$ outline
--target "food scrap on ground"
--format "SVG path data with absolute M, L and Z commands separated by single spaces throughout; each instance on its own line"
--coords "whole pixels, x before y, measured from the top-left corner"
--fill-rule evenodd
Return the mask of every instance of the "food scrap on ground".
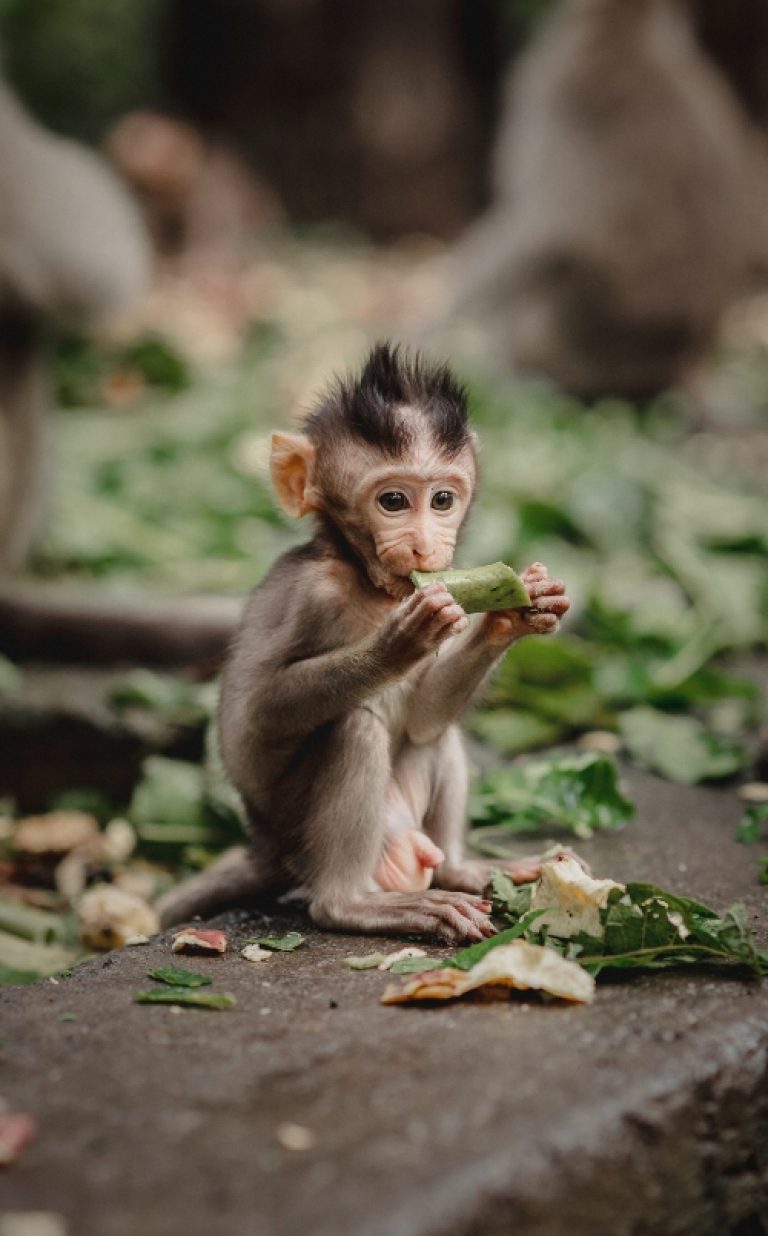
M 493 878 L 494 907 L 523 939 L 557 952 L 595 975 L 606 969 L 656 969 L 700 963 L 737 964 L 758 975 L 768 975 L 768 950 L 757 946 L 747 923 L 744 907 L 736 904 L 720 915 L 703 904 L 648 883 L 632 882 L 622 885 L 577 875 L 561 856 L 542 864 L 542 878 L 531 885 L 516 886 L 504 873 L 496 872 Z M 485 947 L 494 948 L 493 939 Z
M 27 1113 L 16 1111 L 0 1111 L 0 1166 L 8 1166 L 16 1161 L 18 1157 L 35 1136 L 37 1129 L 36 1123 L 33 1117 Z
M 148 977 L 173 987 L 181 987 L 196 988 L 210 985 L 212 980 L 207 976 L 184 969 L 169 967 L 159 967 L 148 972 Z
M 227 1009 L 235 1007 L 237 1002 L 235 997 L 228 993 L 218 993 L 205 991 L 195 988 L 186 986 L 182 987 L 163 987 L 137 992 L 134 997 L 134 1002 L 141 1004 L 162 1004 L 209 1009 Z
M 537 990 L 565 1000 L 587 1003 L 593 1001 L 595 985 L 593 977 L 576 964 L 541 946 L 516 940 L 495 948 L 468 970 L 453 968 L 434 969 L 407 977 L 399 984 L 389 985 L 381 998 L 381 1003 L 390 1004 L 418 1001 L 453 999 L 486 987 L 506 987 L 518 990 Z
M 275 1135 L 277 1140 L 284 1149 L 295 1151 L 308 1151 L 316 1145 L 317 1137 L 311 1129 L 293 1122 L 283 1122 L 277 1128 Z
M 185 952 L 211 954 L 223 954 L 227 948 L 227 938 L 224 932 L 216 929 L 204 930 L 193 928 L 186 928 L 173 933 L 172 944 L 172 952 L 177 953 Z
M 258 962 L 268 960 L 274 953 L 268 949 L 260 947 L 260 945 L 251 943 L 244 946 L 241 950 L 241 957 L 249 962 Z
M 305 938 L 301 933 L 295 931 L 291 931 L 282 936 L 268 936 L 255 938 L 247 940 L 247 945 L 256 945 L 271 951 L 292 951 L 301 946 L 304 942 Z
M 597 935 L 600 930 L 600 911 L 606 907 L 609 894 L 614 889 L 624 890 L 624 886 L 610 879 L 598 880 L 591 878 L 576 859 L 565 853 L 561 853 L 542 865 L 541 874 L 530 902 L 530 909 L 543 911 L 537 921 L 537 930 L 547 929 L 551 935 L 567 939 L 582 933 Z
M 127 940 L 137 935 L 151 935 L 159 930 L 159 921 L 155 910 L 140 898 L 111 885 L 104 884 L 90 889 L 84 893 L 78 904 L 77 911 L 81 939 L 87 947 L 104 951 L 124 946 Z

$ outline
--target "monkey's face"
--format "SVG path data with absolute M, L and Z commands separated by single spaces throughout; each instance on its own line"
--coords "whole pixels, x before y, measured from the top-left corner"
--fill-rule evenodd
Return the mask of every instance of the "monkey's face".
M 408 577 L 413 570 L 438 571 L 451 566 L 458 535 L 470 505 L 475 483 L 475 460 L 469 447 L 451 459 L 427 439 L 418 441 L 400 460 L 367 459 L 365 469 L 360 463 L 345 531 L 364 558 L 372 582 L 398 599 L 410 594 L 414 588 Z

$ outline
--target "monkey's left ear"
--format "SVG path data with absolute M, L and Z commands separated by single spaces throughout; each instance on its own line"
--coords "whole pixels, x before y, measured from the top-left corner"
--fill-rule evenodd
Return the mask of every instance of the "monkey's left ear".
M 288 515 L 300 517 L 316 508 L 312 485 L 316 453 L 314 445 L 305 435 L 282 433 L 273 433 L 270 466 L 271 478 L 281 505 Z

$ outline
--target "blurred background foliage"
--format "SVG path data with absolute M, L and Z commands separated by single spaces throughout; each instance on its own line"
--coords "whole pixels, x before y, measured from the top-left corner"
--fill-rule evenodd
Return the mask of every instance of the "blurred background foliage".
M 401 184 L 420 183 L 407 159 L 393 161 L 393 197 L 381 192 L 381 156 L 344 122 L 348 81 L 335 63 L 284 50 L 300 28 L 301 5 L 207 5 L 200 0 L 0 0 L 0 37 L 9 78 L 34 112 L 50 129 L 98 144 L 128 111 L 159 106 L 194 119 L 200 133 L 218 130 L 249 157 L 251 170 L 279 193 L 279 206 L 260 198 L 258 226 L 243 225 L 233 244 L 186 247 L 196 228 L 184 220 L 170 244 L 159 243 L 155 278 L 143 302 L 109 329 L 59 335 L 51 361 L 57 418 L 56 474 L 48 527 L 28 574 L 54 583 L 89 584 L 119 596 L 221 594 L 242 598 L 281 552 L 307 535 L 278 511 L 269 485 L 268 456 L 271 430 L 295 422 L 333 373 L 357 366 L 373 340 L 420 328 L 438 313 L 447 296 L 446 242 L 477 212 L 488 193 L 489 154 L 504 68 L 552 6 L 551 0 L 502 0 L 452 5 L 464 24 L 460 58 L 430 42 L 430 22 L 406 31 L 425 56 L 445 54 L 450 88 L 466 109 L 434 167 L 434 196 L 414 192 L 402 215 L 388 214 Z M 520 568 L 537 559 L 567 583 L 574 607 L 556 640 L 525 640 L 509 653 L 469 728 L 501 758 L 576 742 L 603 761 L 617 753 L 682 783 L 768 777 L 763 692 L 768 605 L 768 311 L 764 299 L 732 315 L 700 383 L 639 402 L 616 398 L 582 401 L 547 382 L 502 377 L 470 330 L 451 355 L 469 390 L 481 446 L 482 492 L 457 560 L 470 566 L 500 558 Z M 76 779 L 43 806 L 88 811 L 103 825 L 124 812 L 139 844 L 133 858 L 83 859 L 82 880 L 105 876 L 153 892 L 177 872 L 199 866 L 238 834 L 238 810 L 217 766 L 211 727 L 216 685 L 138 669 L 111 677 L 100 701 L 107 726 L 124 719 L 197 735 L 183 758 L 151 754 L 132 793 L 117 801 Z M 212 21 L 218 34 L 196 54 L 220 65 L 225 21 L 256 20 L 265 25 L 226 83 L 193 60 L 179 71 L 184 25 Z M 342 29 L 365 64 L 391 25 L 407 29 L 403 8 L 338 3 L 334 39 Z M 586 761 L 552 773 L 562 805 L 603 785 L 618 795 L 604 763 Z M 475 819 L 498 821 L 513 812 L 512 787 L 490 772 L 477 791 Z M 0 662 L 0 692 L 12 706 L 29 693 L 28 671 Z M 58 913 L 66 899 L 50 869 L 34 892 L 41 912 Z M 315 133 L 305 90 L 307 65 L 318 74 L 322 129 Z M 304 128 L 323 157 L 308 158 L 300 144 Z M 217 163 L 204 186 L 224 190 Z M 441 30 L 440 7 L 421 8 Z M 277 53 L 260 77 L 274 34 Z M 268 91 L 278 96 L 270 130 Z M 160 212 L 183 207 L 164 197 Z

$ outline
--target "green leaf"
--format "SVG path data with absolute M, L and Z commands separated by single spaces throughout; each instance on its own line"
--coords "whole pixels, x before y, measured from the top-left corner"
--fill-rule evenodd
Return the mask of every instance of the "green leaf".
M 523 915 L 516 925 L 495 935 L 466 948 L 453 955 L 448 962 L 440 963 L 451 968 L 457 968 L 463 970 L 469 970 L 492 950 L 524 936 L 529 932 L 534 923 L 547 911 L 543 910 L 535 910 Z
M 305 937 L 300 933 L 294 931 L 286 933 L 283 937 L 269 936 L 265 937 L 249 938 L 245 943 L 251 944 L 252 943 L 259 945 L 264 948 L 276 951 L 293 951 L 299 947 L 304 943 Z
M 37 981 L 45 975 L 38 971 L 17 969 L 0 963 L 0 986 L 4 985 L 13 986 L 28 985 Z
M 204 792 L 203 770 L 198 765 L 161 756 L 152 756 L 145 760 L 142 767 L 142 779 L 134 792 L 129 809 L 129 819 L 137 828 L 140 834 L 145 825 L 171 825 L 180 828 L 204 828 L 203 796 Z
M 187 987 L 166 987 L 137 992 L 134 997 L 134 1002 L 141 1004 L 168 1004 L 209 1009 L 228 1009 L 234 1007 L 237 1002 L 232 994 L 207 992 Z
M 736 839 L 743 844 L 751 844 L 759 841 L 763 832 L 763 828 L 768 822 L 768 802 L 754 803 L 747 809 L 737 827 L 736 834 Z
M 476 789 L 472 806 L 473 821 L 486 821 L 514 832 L 535 832 L 558 827 L 586 839 L 596 830 L 620 828 L 634 813 L 633 805 L 620 793 L 615 763 L 608 756 L 585 753 L 578 755 L 566 755 L 488 774 Z
M 708 731 L 702 723 L 694 717 L 669 715 L 654 709 L 642 707 L 621 714 L 619 721 L 621 734 L 629 752 L 636 763 L 671 780 L 686 784 L 692 784 L 705 780 L 719 779 L 733 775 L 748 763 L 749 755 L 742 745 L 722 738 Z
M 179 987 L 196 988 L 210 985 L 212 981 L 209 977 L 183 968 L 165 967 L 160 967 L 148 972 L 148 977 L 173 987 Z

